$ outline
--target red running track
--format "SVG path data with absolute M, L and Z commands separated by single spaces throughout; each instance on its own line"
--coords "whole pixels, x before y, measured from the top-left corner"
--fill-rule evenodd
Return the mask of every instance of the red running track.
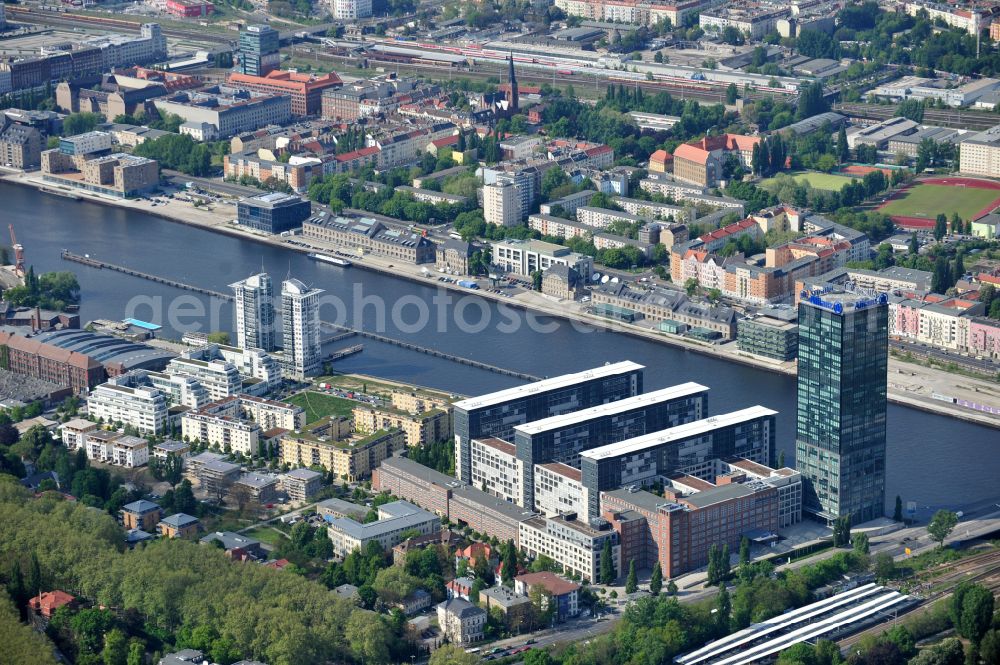
M 1000 191 L 1000 182 L 972 178 L 952 177 L 944 178 L 930 178 L 917 181 L 896 192 L 876 209 L 880 210 L 893 200 L 901 196 L 913 186 L 919 184 L 923 184 L 962 187 Z M 912 229 L 922 229 L 933 228 L 936 220 L 927 218 L 892 215 L 891 219 L 902 227 Z M 990 203 L 974 215 L 973 220 L 991 212 L 1000 205 L 1000 195 Z

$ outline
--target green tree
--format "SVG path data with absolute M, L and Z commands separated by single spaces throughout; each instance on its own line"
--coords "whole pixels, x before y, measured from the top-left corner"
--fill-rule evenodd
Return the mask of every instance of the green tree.
M 945 509 L 941 509 L 934 514 L 928 524 L 927 529 L 928 535 L 943 548 L 944 542 L 956 526 L 958 522 L 958 518 L 956 513 Z
M 657 596 L 660 594 L 662 587 L 662 570 L 658 559 L 653 566 L 649 587 L 650 592 L 653 596 Z
M 114 628 L 107 633 L 104 637 L 104 646 L 102 652 L 102 658 L 104 665 L 127 665 L 128 653 L 128 639 L 124 632 L 118 628 Z
M 734 83 L 730 83 L 727 88 L 726 95 L 726 103 L 731 106 L 736 104 L 738 97 L 738 91 L 737 87 Z
M 895 499 L 895 503 L 893 516 L 893 520 L 897 522 L 902 522 L 903 520 L 902 510 L 903 506 L 901 497 L 898 494 Z
M 941 213 L 936 216 L 934 229 L 933 230 L 933 235 L 936 241 L 940 241 L 947 233 L 947 215 Z
M 444 644 L 433 651 L 429 661 L 429 665 L 476 665 L 480 660 L 477 655 L 466 653 L 462 647 L 454 644 Z M 527 663 L 526 658 L 523 662 Z
M 515 545 L 512 540 L 508 540 L 505 546 L 502 560 L 501 579 L 504 585 L 508 586 L 512 586 L 514 577 L 517 569 L 517 558 Z
M 609 539 L 605 539 L 602 549 L 600 561 L 600 581 L 602 584 L 609 585 L 615 581 L 616 575 L 615 567 L 613 562 L 611 544 Z
M 693 297 L 699 288 L 699 281 L 695 278 L 690 278 L 685 281 L 684 285 L 685 291 L 689 297 Z
M 354 611 L 348 620 L 344 636 L 351 650 L 356 657 L 371 665 L 381 665 L 390 661 L 389 644 L 392 639 L 390 632 L 382 616 L 360 611 Z
M 678 595 L 679 589 L 675 582 L 672 579 L 668 581 L 667 590 L 667 595 L 671 597 Z
M 208 342 L 212 344 L 217 344 L 229 346 L 231 343 L 230 333 L 223 331 L 216 331 L 208 334 Z
M 894 578 L 896 574 L 896 567 L 892 556 L 884 552 L 880 552 L 875 555 L 872 565 L 874 574 L 879 581 L 883 583 Z
M 539 270 L 536 270 L 531 273 L 532 286 L 533 290 L 540 292 L 542 289 L 543 271 Z
M 870 544 L 868 535 L 864 533 L 858 533 L 853 536 L 852 543 L 854 551 L 860 554 L 867 555 L 870 553 Z
M 979 642 L 991 627 L 994 608 L 994 597 L 990 590 L 980 585 L 964 581 L 957 586 L 951 598 L 950 615 L 957 633 L 975 643 Z
M 716 597 L 715 608 L 715 634 L 720 637 L 727 635 L 730 629 L 730 617 L 732 610 L 732 605 L 729 593 L 725 584 L 722 584 Z
M 986 665 L 1000 665 L 1000 633 L 995 629 L 986 632 L 980 643 L 980 655 Z
M 742 566 L 750 563 L 751 556 L 750 553 L 750 540 L 744 535 L 741 540 L 739 554 L 739 564 Z
M 846 515 L 837 518 L 834 523 L 833 528 L 833 547 L 845 547 L 850 544 L 851 540 L 850 531 L 850 516 Z
M 836 149 L 837 157 L 840 163 L 844 163 L 848 161 L 850 157 L 850 149 L 847 139 L 845 127 L 842 125 L 838 132 L 836 144 Z
M 145 650 L 141 642 L 133 640 L 129 645 L 127 660 L 126 665 L 144 665 L 145 657 Z
M 625 590 L 626 594 L 630 594 L 635 593 L 638 589 L 638 585 L 634 559 L 630 560 L 629 569 L 626 581 Z

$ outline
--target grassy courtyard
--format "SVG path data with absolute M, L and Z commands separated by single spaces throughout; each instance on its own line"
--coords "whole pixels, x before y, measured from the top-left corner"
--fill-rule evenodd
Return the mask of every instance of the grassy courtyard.
M 813 188 L 832 191 L 838 191 L 846 184 L 850 183 L 851 178 L 846 176 L 807 171 L 787 173 L 798 182 L 808 182 Z M 770 184 L 776 181 L 773 177 L 762 182 L 762 185 L 766 188 Z
M 313 423 L 327 416 L 333 415 L 342 416 L 351 416 L 352 411 L 357 402 L 350 400 L 312 391 L 306 391 L 293 396 L 285 401 L 302 407 L 306 412 L 306 423 Z
M 949 218 L 956 212 L 963 220 L 971 219 L 1000 196 L 1000 192 L 995 190 L 932 184 L 918 184 L 897 196 L 879 209 L 884 215 L 917 218 L 933 220 L 938 214 L 943 213 Z

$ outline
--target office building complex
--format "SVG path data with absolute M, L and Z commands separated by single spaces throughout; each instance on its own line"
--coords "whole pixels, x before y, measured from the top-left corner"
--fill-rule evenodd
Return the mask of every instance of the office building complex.
M 728 478 L 717 484 L 695 478 L 684 477 L 660 496 L 632 487 L 603 492 L 601 498 L 604 515 L 621 535 L 622 561 L 634 561 L 638 568 L 649 568 L 658 561 L 665 577 L 670 578 L 706 565 L 710 547 L 728 545 L 731 551 L 736 551 L 744 535 L 757 533 L 762 537 L 773 536 L 778 527 L 778 489 L 758 481 L 742 482 L 738 479 Z
M 208 141 L 226 138 L 244 132 L 257 130 L 271 124 L 284 124 L 291 119 L 291 98 L 287 95 L 264 93 L 219 85 L 197 91 L 181 91 L 166 97 L 156 99 L 153 103 L 161 114 L 175 114 L 186 120 L 179 128 L 180 133 L 189 135 L 196 141 Z
M 472 486 L 511 503 L 522 505 L 523 484 L 525 476 L 523 463 L 516 457 L 514 445 L 496 438 L 484 438 L 482 439 L 473 439 L 471 443 L 472 467 Z
M 553 265 L 564 265 L 574 269 L 579 275 L 591 275 L 593 271 L 593 257 L 574 252 L 564 246 L 537 240 L 509 239 L 492 243 L 492 262 L 505 271 L 516 275 L 527 276 L 538 270 L 546 270 Z
M 471 439 L 493 437 L 510 441 L 517 425 L 638 395 L 642 392 L 642 366 L 628 360 L 574 374 L 570 374 L 481 396 L 459 401 L 454 404 L 454 421 L 456 452 L 456 473 L 461 480 L 467 483 L 472 481 Z
M 587 523 L 577 519 L 573 513 L 550 518 L 534 517 L 520 523 L 518 545 L 525 553 L 534 558 L 544 555 L 562 565 L 565 572 L 575 573 L 588 582 L 597 582 L 600 578 L 600 561 L 605 541 L 611 541 L 612 561 L 617 573 L 621 573 L 619 535 L 607 520 L 596 518 Z
M 242 349 L 258 348 L 267 351 L 273 351 L 275 347 L 274 332 L 274 313 L 272 283 L 269 274 L 262 272 L 230 285 L 234 292 L 235 314 L 235 324 L 237 339 L 237 346 Z
M 280 66 L 279 33 L 268 25 L 250 25 L 240 32 L 236 61 L 234 69 L 237 73 L 263 77 Z
M 535 465 L 533 472 L 534 482 L 533 492 L 535 509 L 547 517 L 572 513 L 586 517 L 589 510 L 586 488 L 582 485 L 582 475 L 580 469 L 556 462 Z
M 319 75 L 297 72 L 276 70 L 270 72 L 265 76 L 256 76 L 248 74 L 234 73 L 230 74 L 227 80 L 232 86 L 257 92 L 278 95 L 288 95 L 291 99 L 291 111 L 294 116 L 318 115 L 321 110 L 323 91 L 341 86 L 343 82 L 335 72 Z
M 370 542 L 375 542 L 386 552 L 403 540 L 403 535 L 410 531 L 415 531 L 421 535 L 426 535 L 440 530 L 441 521 L 438 516 L 405 501 L 395 501 L 378 506 L 378 520 L 367 524 L 361 524 L 348 517 L 337 517 L 328 521 L 328 531 L 336 555 L 343 557 L 355 550 L 364 551 Z
M 718 457 L 738 456 L 766 465 L 774 458 L 775 442 L 775 411 L 759 406 L 755 406 L 729 413 L 711 417 L 582 452 L 581 463 L 583 485 L 587 489 L 591 515 L 599 514 L 600 492 L 627 486 L 651 483 L 655 478 L 679 471 L 697 476 L 702 468 L 711 466 Z
M 237 223 L 241 226 L 271 234 L 278 234 L 301 227 L 303 221 L 311 215 L 311 205 L 309 201 L 298 196 L 277 192 L 241 199 L 237 205 Z
M 534 507 L 534 466 L 556 461 L 579 470 L 582 451 L 629 439 L 707 417 L 707 387 L 691 382 L 681 385 L 531 422 L 513 427 L 518 460 L 522 460 L 525 472 L 524 493 L 518 500 L 519 505 Z
M 888 297 L 883 294 L 873 298 L 853 294 L 813 291 L 799 303 L 799 349 L 797 411 L 796 465 L 806 481 L 805 510 L 824 520 L 831 521 L 841 516 L 850 516 L 855 524 L 884 516 L 887 399 Z
M 282 282 L 283 359 L 287 373 L 298 380 L 315 374 L 320 370 L 322 361 L 320 339 L 319 314 L 319 296 L 324 292 L 319 289 L 310 289 L 297 279 L 290 279 Z
M 436 259 L 436 247 L 434 242 L 420 234 L 413 231 L 389 226 L 373 218 L 351 218 L 331 215 L 325 212 L 320 212 L 303 222 L 303 238 L 331 243 L 355 253 L 372 253 L 415 264 L 434 263 Z
M 519 507 L 407 458 L 395 456 L 384 460 L 372 475 L 372 486 L 379 491 L 385 491 L 418 504 L 442 517 L 502 541 L 512 540 L 518 544 L 518 524 L 535 516 L 534 512 Z
M 334 18 L 338 20 L 351 21 L 359 19 L 371 17 L 373 4 L 371 0 L 332 0 L 333 14 Z
M 171 360 L 166 369 L 166 373 L 174 376 L 189 377 L 195 380 L 205 388 L 211 400 L 222 400 L 241 391 L 242 381 L 238 371 L 232 364 L 220 359 L 206 360 L 200 359 L 201 350 L 193 350 Z

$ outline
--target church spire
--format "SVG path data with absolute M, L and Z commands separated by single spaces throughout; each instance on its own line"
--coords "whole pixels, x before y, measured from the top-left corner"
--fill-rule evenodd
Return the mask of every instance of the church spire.
M 508 107 L 511 113 L 517 113 L 519 109 L 519 93 L 518 86 L 515 74 L 512 52 L 509 52 L 508 66 L 508 80 L 509 88 Z

